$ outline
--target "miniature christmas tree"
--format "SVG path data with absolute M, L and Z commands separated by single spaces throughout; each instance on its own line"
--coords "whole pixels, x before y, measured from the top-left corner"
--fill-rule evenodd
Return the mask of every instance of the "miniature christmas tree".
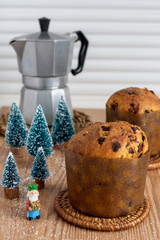
M 60 144 L 64 143 L 67 141 L 75 134 L 73 124 L 68 108 L 67 104 L 63 97 L 62 95 L 58 105 L 53 122 L 52 128 L 52 132 L 51 134 L 53 142 Z
M 6 198 L 10 199 L 15 198 L 19 196 L 19 189 L 18 187 L 21 181 L 18 169 L 14 158 L 11 152 L 10 152 L 6 160 L 6 161 L 2 177 L 2 179 L 1 183 L 4 188 Z
M 31 170 L 31 176 L 34 180 L 35 178 L 35 183 L 39 184 L 38 185 L 38 188 L 39 190 L 43 188 L 44 188 L 44 182 L 49 176 L 48 164 L 47 166 L 45 155 L 42 147 L 40 147 L 37 152 L 35 159 L 33 163 L 33 166 Z
M 5 136 L 5 140 L 6 144 L 7 144 L 11 147 L 17 147 L 17 148 L 25 146 L 27 140 L 28 130 L 28 129 L 25 122 L 23 117 L 18 107 L 15 102 L 13 102 L 11 108 L 8 120 L 6 132 Z
M 51 149 L 52 147 L 52 140 L 49 132 L 48 125 L 45 118 L 42 107 L 39 105 L 37 108 L 34 118 L 31 125 L 27 142 L 27 146 L 26 148 L 29 154 L 33 156 L 36 156 L 38 148 L 42 146 L 45 154 L 45 156 L 47 156 L 51 155 L 52 151 Z

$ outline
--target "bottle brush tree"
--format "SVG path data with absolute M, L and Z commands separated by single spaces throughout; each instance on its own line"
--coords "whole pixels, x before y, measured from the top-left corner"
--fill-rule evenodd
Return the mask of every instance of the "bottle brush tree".
M 52 137 L 53 143 L 57 143 L 60 144 L 64 143 L 70 139 L 75 133 L 74 131 L 73 122 L 70 114 L 69 111 L 67 104 L 62 95 L 61 98 L 59 102 L 58 107 L 55 114 L 53 122 L 51 135 Z
M 18 187 L 21 181 L 20 175 L 14 158 L 11 152 L 10 152 L 6 160 L 6 161 L 2 177 L 1 184 L 4 188 L 6 198 L 7 198 L 11 199 L 19 196 L 19 189 Z
M 19 108 L 18 107 L 15 102 L 13 102 L 11 108 L 8 120 L 7 127 L 5 135 L 5 140 L 6 144 L 7 144 L 11 147 L 21 147 L 25 146 L 27 140 L 28 130 L 28 129 Z
M 33 156 L 36 156 L 38 148 L 42 146 L 45 154 L 45 156 L 47 156 L 51 155 L 52 151 L 52 139 L 49 131 L 47 122 L 41 106 L 40 104 L 37 108 L 34 118 L 32 122 L 28 137 L 27 141 L 27 145 L 26 148 L 29 154 Z
M 42 147 L 41 146 L 38 150 L 34 161 L 33 164 L 31 171 L 31 174 L 30 174 L 33 179 L 35 179 L 35 182 L 38 183 L 38 188 L 39 190 L 43 188 L 44 188 L 44 182 L 47 178 L 48 180 L 49 175 L 49 171 L 45 156 L 44 152 Z

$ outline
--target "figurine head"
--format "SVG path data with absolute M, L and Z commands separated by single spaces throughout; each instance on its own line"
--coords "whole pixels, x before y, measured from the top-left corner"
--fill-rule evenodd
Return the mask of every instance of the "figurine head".
M 39 193 L 37 189 L 38 189 L 38 184 L 34 184 L 36 183 L 32 184 L 28 184 L 28 188 L 29 190 L 27 196 L 28 198 L 29 196 L 29 200 L 32 202 L 39 200 L 38 199 Z

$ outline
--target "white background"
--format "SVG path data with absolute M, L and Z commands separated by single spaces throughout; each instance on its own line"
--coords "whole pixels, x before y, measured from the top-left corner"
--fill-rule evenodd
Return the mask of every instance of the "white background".
M 74 77 L 70 73 L 69 80 L 69 84 L 73 107 L 98 108 L 104 108 L 105 102 L 112 93 L 116 90 L 130 86 L 148 87 L 160 95 L 160 0 L 79 0 L 81 1 L 72 0 L 0 0 L 0 106 L 9 104 L 13 101 L 19 102 L 19 96 L 22 85 L 21 76 L 18 70 L 16 54 L 8 42 L 13 38 L 19 35 L 35 32 L 39 29 L 37 18 L 46 17 L 51 18 L 50 31 L 60 33 L 71 32 L 77 30 L 82 30 L 90 42 L 84 72 Z M 79 45 L 76 43 L 74 53 L 73 66 L 76 66 L 76 60 Z

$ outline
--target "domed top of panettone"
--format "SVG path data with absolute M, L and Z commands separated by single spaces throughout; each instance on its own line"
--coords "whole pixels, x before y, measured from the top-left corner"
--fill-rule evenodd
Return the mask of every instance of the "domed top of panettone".
M 148 113 L 158 111 L 160 111 L 160 100 L 157 95 L 155 95 L 153 91 L 151 91 L 146 88 L 143 89 L 134 87 L 130 87 L 130 88 L 123 89 L 116 92 L 109 98 L 106 104 L 107 107 L 115 111 L 117 110 L 121 112 L 126 112 L 135 114 Z
M 111 122 L 107 123 L 97 122 L 87 127 L 75 135 L 69 140 L 65 146 L 68 150 L 81 155 L 90 157 L 105 158 L 113 159 L 118 158 L 129 158 L 140 157 L 144 154 L 148 152 L 148 143 L 146 135 L 139 127 L 128 123 L 124 121 L 120 121 L 118 122 Z

